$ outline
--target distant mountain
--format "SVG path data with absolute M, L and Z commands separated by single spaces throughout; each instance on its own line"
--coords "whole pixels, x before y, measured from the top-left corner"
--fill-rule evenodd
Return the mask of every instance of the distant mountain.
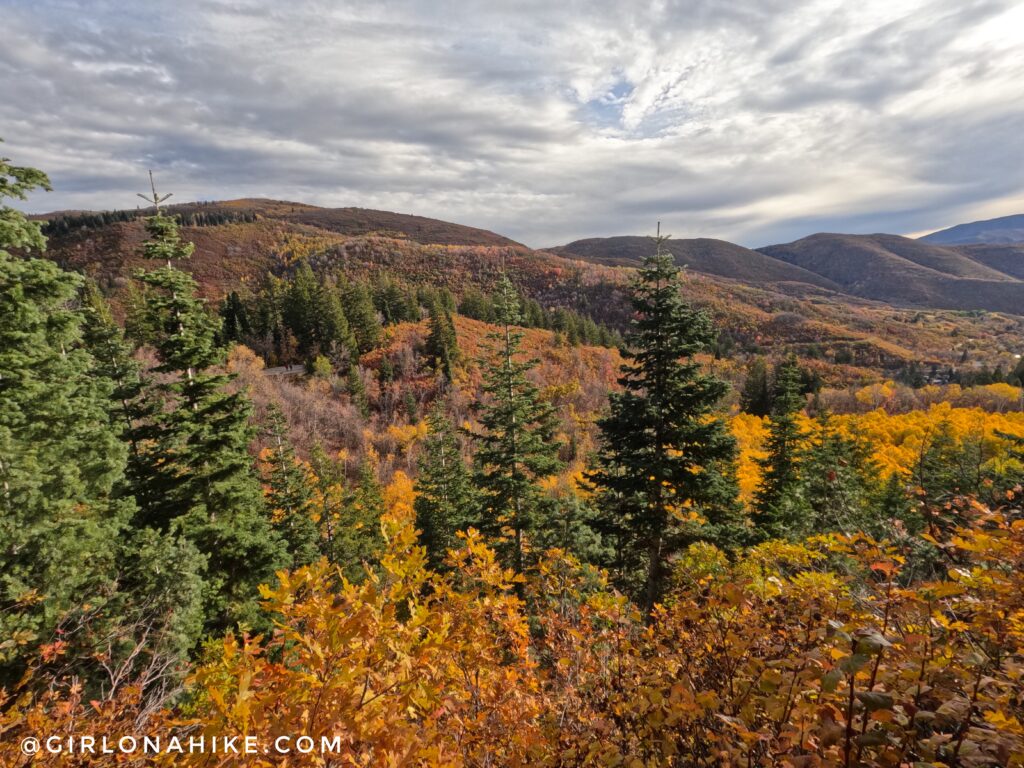
M 894 235 L 850 235 L 821 233 L 788 244 L 771 246 L 759 249 L 762 253 L 818 274 L 840 285 L 845 293 L 898 305 L 967 310 L 987 310 L 1024 314 L 1024 284 L 1019 277 L 1000 270 L 980 259 L 972 258 L 969 250 L 928 244 Z
M 997 311 L 1024 315 L 1024 246 L 996 245 L 945 246 L 888 234 L 858 235 L 819 233 L 791 243 L 751 250 L 725 241 L 705 239 L 668 240 L 666 245 L 678 264 L 687 266 L 691 271 L 782 291 L 792 295 L 809 295 L 809 287 L 897 306 L 937 309 Z M 580 240 L 547 250 L 562 256 L 610 266 L 634 266 L 653 250 L 650 238 L 624 236 Z
M 1024 243 L 1024 214 L 1019 214 L 987 220 L 962 224 L 924 236 L 920 240 L 925 242 L 951 245 Z
M 209 222 L 259 218 L 308 225 L 323 230 L 349 236 L 380 234 L 388 236 L 403 236 L 423 244 L 446 244 L 525 247 L 513 240 L 486 230 L 415 215 L 355 207 L 325 208 L 301 203 L 260 198 L 247 198 L 225 201 L 186 203 L 167 207 L 168 211 L 183 216 L 185 223 L 194 220 Z M 62 211 L 31 217 L 37 219 L 57 222 L 61 220 L 87 227 L 95 224 L 105 216 L 114 221 L 152 213 L 152 208 L 110 212 Z
M 841 292 L 841 286 L 823 276 L 756 251 L 722 240 L 700 238 L 696 239 L 669 239 L 665 247 L 673 254 L 676 263 L 694 271 L 755 284 L 803 283 Z M 546 250 L 564 256 L 612 266 L 635 266 L 653 251 L 650 238 L 638 236 L 618 236 L 616 237 L 584 239 Z
M 1020 280 L 1024 280 L 1024 242 L 1014 244 L 981 244 L 960 246 L 958 250 L 972 260 Z

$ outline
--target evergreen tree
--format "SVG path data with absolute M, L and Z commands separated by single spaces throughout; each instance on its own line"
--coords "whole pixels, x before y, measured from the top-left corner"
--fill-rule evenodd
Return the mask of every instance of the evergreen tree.
M 282 317 L 287 328 L 292 331 L 298 343 L 298 353 L 302 358 L 311 359 L 321 352 L 321 337 L 319 325 L 321 320 L 317 313 L 316 299 L 320 289 L 316 277 L 307 261 L 303 259 L 298 266 L 294 276 L 288 284 L 282 308 Z
M 226 343 L 234 342 L 241 343 L 248 339 L 252 331 L 246 306 L 236 291 L 231 291 L 224 300 L 219 311 L 222 322 L 221 338 Z
M 441 566 L 448 550 L 456 545 L 455 533 L 466 528 L 474 518 L 476 505 L 474 489 L 469 472 L 462 458 L 456 432 L 439 403 L 428 415 L 429 435 L 424 441 L 419 463 L 419 472 L 415 487 L 417 495 L 414 504 L 417 522 L 431 567 L 436 569 Z
M 619 381 L 624 391 L 610 395 L 610 413 L 599 422 L 600 442 L 596 468 L 588 477 L 598 490 L 603 516 L 603 529 L 616 543 L 617 568 L 626 587 L 635 592 L 648 612 L 662 595 L 667 579 L 667 560 L 695 538 L 709 538 L 727 545 L 735 545 L 740 523 L 734 467 L 736 444 L 727 425 L 715 412 L 729 385 L 703 372 L 694 355 L 707 350 L 715 335 L 708 315 L 689 306 L 679 294 L 679 270 L 664 247 L 665 237 L 655 240 L 655 254 L 646 258 L 633 284 L 631 295 L 634 317 Z M 691 511 L 705 518 L 708 524 L 704 529 L 688 521 Z
M 489 399 L 481 409 L 480 422 L 484 428 L 483 433 L 474 435 L 477 445 L 475 458 L 477 485 L 481 492 L 482 517 L 479 528 L 495 539 L 500 553 L 517 573 L 523 573 L 525 566 L 525 539 L 543 526 L 548 501 L 538 486 L 538 481 L 557 472 L 561 466 L 558 456 L 559 445 L 554 439 L 557 424 L 553 407 L 541 399 L 537 388 L 529 381 L 527 374 L 536 364 L 535 360 L 519 361 L 522 333 L 512 328 L 519 323 L 519 299 L 509 279 L 503 273 L 495 297 L 495 310 L 500 331 L 487 335 L 492 344 L 492 359 L 481 361 L 484 372 L 484 391 Z M 511 542 L 504 535 L 504 529 L 511 531 Z
M 772 390 L 769 379 L 768 367 L 763 357 L 758 356 L 749 365 L 741 396 L 741 408 L 744 412 L 754 415 L 764 417 L 771 413 L 773 398 Z
M 358 349 L 358 353 L 366 353 L 377 347 L 380 343 L 383 334 L 380 322 L 369 291 L 366 285 L 360 282 L 356 282 L 348 285 L 345 291 L 344 309 Z
M 165 262 L 164 266 L 137 274 L 145 289 L 145 315 L 159 363 L 154 369 L 166 379 L 159 387 L 168 407 L 156 420 L 154 438 L 147 453 L 148 471 L 137 488 L 140 524 L 181 533 L 208 559 L 206 621 L 208 629 L 223 629 L 238 621 L 253 622 L 261 618 L 256 606 L 258 584 L 272 580 L 274 571 L 287 560 L 283 541 L 271 528 L 261 490 L 248 449 L 253 435 L 250 423 L 251 407 L 243 393 L 229 391 L 230 376 L 214 369 L 224 361 L 224 349 L 216 344 L 218 327 L 196 295 L 196 286 L 191 277 L 174 265 L 190 255 L 194 246 L 181 240 L 176 221 L 159 213 L 147 219 L 148 240 L 143 244 L 144 257 Z
M 42 642 L 47 642 L 64 612 L 86 601 L 103 602 L 115 589 L 116 542 L 132 512 L 131 500 L 120 496 L 127 452 L 109 418 L 108 401 L 113 386 L 108 380 L 89 375 L 95 364 L 82 342 L 82 318 L 72 307 L 82 280 L 44 259 L 15 257 L 7 249 L 42 250 L 45 246 L 39 226 L 2 202 L 7 198 L 24 199 L 32 188 L 49 188 L 46 176 L 33 169 L 13 166 L 0 157 L 0 686 L 16 683 L 26 659 Z
M 871 507 L 873 488 L 870 478 L 878 473 L 871 461 L 869 447 L 860 441 L 846 436 L 836 428 L 828 414 L 824 414 L 819 420 L 817 433 L 807 452 L 802 467 L 804 500 L 812 516 L 811 527 L 814 532 L 836 531 L 851 535 L 868 529 L 872 522 Z
M 463 296 L 458 306 L 458 313 L 469 318 L 488 322 L 494 319 L 494 307 L 491 300 L 479 291 L 471 287 Z
M 428 307 L 429 315 L 429 332 L 425 346 L 425 352 L 431 360 L 435 370 L 450 381 L 459 353 L 456 333 L 450 314 L 436 298 Z
M 340 363 L 355 357 L 358 353 L 358 345 L 343 309 L 337 285 L 332 282 L 325 281 L 318 286 L 314 294 L 314 313 L 317 318 L 317 335 L 321 351 L 330 355 Z
M 800 463 L 801 455 L 801 432 L 795 416 L 803 408 L 800 369 L 794 357 L 789 357 L 776 371 L 776 391 L 766 447 L 767 456 L 759 462 L 762 472 L 761 482 L 755 497 L 752 517 L 757 538 L 762 539 L 799 537 L 806 529 L 810 521 L 801 483 Z
M 141 366 L 132 356 L 132 348 L 115 322 L 109 306 L 92 281 L 86 283 L 82 298 L 82 310 L 84 315 L 83 340 L 93 359 L 92 376 L 111 381 L 113 385 L 110 401 L 111 419 L 118 428 L 121 440 L 129 446 L 128 477 L 137 478 L 144 470 L 142 456 L 146 442 L 154 436 L 153 422 L 163 405 L 155 396 L 151 382 L 143 375 Z
M 369 418 L 370 414 L 370 406 L 362 376 L 359 366 L 354 363 L 350 366 L 348 375 L 346 380 L 348 393 L 351 401 L 364 419 Z
M 267 462 L 266 484 L 266 496 L 275 528 L 286 543 L 292 567 L 299 567 L 315 561 L 319 556 L 319 532 L 313 518 L 313 488 L 309 470 L 298 458 L 287 436 L 287 424 L 279 407 L 275 404 L 270 409 L 268 420 L 269 453 Z
M 361 581 L 365 575 L 365 566 L 375 564 L 383 543 L 380 528 L 380 517 L 383 511 L 382 493 L 371 462 L 365 459 L 360 466 L 358 483 L 352 488 L 347 487 L 342 466 L 327 455 L 319 444 L 313 447 L 310 457 L 314 478 L 314 502 L 321 531 L 322 554 L 333 564 L 339 567 L 346 578 L 352 581 Z

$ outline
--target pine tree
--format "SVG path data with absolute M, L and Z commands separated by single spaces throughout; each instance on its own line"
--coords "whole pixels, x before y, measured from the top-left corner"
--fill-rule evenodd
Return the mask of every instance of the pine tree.
M 129 445 L 128 475 L 133 478 L 143 471 L 142 456 L 146 442 L 154 437 L 153 422 L 163 405 L 156 396 L 150 381 L 143 374 L 141 365 L 133 358 L 131 346 L 114 320 L 109 306 L 93 282 L 87 281 L 82 296 L 82 311 L 84 315 L 83 340 L 93 359 L 92 375 L 112 382 L 113 388 L 110 399 L 111 419 L 118 428 L 121 440 Z
M 369 418 L 370 414 L 370 406 L 360 368 L 356 363 L 352 363 L 346 380 L 346 384 L 351 403 L 356 407 L 361 416 L 365 419 Z
M 799 537 L 809 526 L 809 512 L 802 492 L 800 467 L 801 453 L 801 431 L 795 417 L 803 406 L 804 399 L 801 395 L 800 367 L 792 356 L 780 365 L 776 373 L 776 391 L 766 447 L 767 456 L 759 462 L 762 470 L 762 478 L 754 500 L 754 511 L 752 517 L 758 539 Z
M 313 518 L 313 485 L 309 469 L 300 461 L 287 437 L 287 425 L 280 408 L 275 404 L 270 407 L 267 432 L 269 440 L 266 477 L 266 496 L 275 528 L 286 543 L 293 569 L 308 564 L 319 558 L 319 532 Z
M 827 413 L 818 418 L 818 428 L 801 467 L 804 500 L 812 517 L 810 527 L 813 532 L 839 532 L 850 535 L 866 530 L 871 524 L 871 505 L 874 488 L 870 478 L 878 472 L 871 460 L 869 447 L 860 441 L 844 435 L 835 425 Z
M 154 438 L 148 453 L 148 474 L 141 479 L 136 495 L 140 503 L 139 524 L 181 533 L 207 558 L 207 629 L 223 629 L 239 621 L 251 622 L 262 620 L 256 606 L 258 584 L 272 580 L 274 571 L 286 561 L 285 545 L 271 527 L 259 482 L 248 450 L 253 434 L 250 422 L 251 406 L 243 393 L 229 391 L 230 376 L 214 369 L 224 361 L 224 349 L 216 344 L 218 327 L 196 295 L 195 281 L 174 265 L 192 254 L 192 243 L 182 243 L 176 222 L 158 212 L 146 222 L 149 239 L 143 244 L 143 256 L 165 262 L 164 266 L 137 274 L 145 289 L 146 326 L 154 331 L 153 343 L 159 363 L 154 369 L 166 379 L 160 388 L 168 407 L 156 420 Z
M 458 359 L 459 353 L 456 332 L 449 313 L 438 300 L 434 299 L 428 307 L 429 315 L 429 332 L 425 346 L 425 353 L 430 358 L 435 371 L 444 376 L 447 380 L 451 381 L 454 367 Z
M 131 500 L 120 495 L 127 453 L 109 419 L 108 401 L 113 387 L 108 380 L 90 375 L 95 363 L 82 343 L 82 316 L 72 308 L 82 281 L 46 259 L 14 257 L 7 249 L 38 251 L 46 247 L 39 226 L 2 202 L 7 198 L 24 199 L 32 188 L 50 188 L 45 175 L 33 169 L 13 166 L 0 157 L 0 543 L 0 686 L 16 683 L 27 655 L 48 639 L 65 611 L 88 600 L 103 601 L 115 588 L 116 542 L 132 512 Z
M 307 261 L 303 260 L 298 266 L 294 276 L 288 284 L 282 307 L 282 316 L 285 324 L 294 335 L 298 343 L 298 352 L 301 357 L 310 360 L 322 351 L 320 344 L 321 340 L 318 327 L 320 319 L 317 312 L 316 298 L 320 289 L 316 277 Z
M 383 543 L 380 528 L 380 517 L 383 511 L 382 493 L 371 461 L 367 459 L 360 464 L 358 482 L 351 489 L 346 484 L 343 468 L 327 454 L 319 443 L 311 450 L 310 460 L 313 471 L 315 492 L 314 501 L 321 533 L 322 552 L 329 562 L 339 567 L 346 578 L 352 581 L 361 581 L 365 575 L 365 566 L 375 564 Z
M 624 584 L 638 595 L 647 613 L 660 598 L 667 582 L 667 559 L 696 538 L 709 538 L 727 545 L 736 545 L 740 523 L 734 467 L 736 444 L 725 421 L 715 413 L 729 385 L 703 371 L 694 356 L 708 349 L 715 336 L 709 317 L 684 302 L 679 291 L 679 270 L 664 247 L 665 237 L 655 239 L 655 253 L 645 259 L 632 286 L 631 299 L 634 315 L 619 381 L 624 391 L 610 395 L 610 413 L 599 421 L 600 443 L 596 468 L 588 476 L 599 493 L 604 531 L 616 544 L 617 569 Z M 693 512 L 708 521 L 704 528 L 688 520 Z
M 428 415 L 429 435 L 424 441 L 419 462 L 419 472 L 415 486 L 417 495 L 414 504 L 417 522 L 431 567 L 436 569 L 441 566 L 448 550 L 456 545 L 455 534 L 469 525 L 475 516 L 477 501 L 469 472 L 462 458 L 455 429 L 445 415 L 439 403 Z
M 222 323 L 221 339 L 226 343 L 234 342 L 240 343 L 248 339 L 251 333 L 251 326 L 246 305 L 236 291 L 231 291 L 224 300 L 219 311 Z
M 357 346 L 358 352 L 364 354 L 376 348 L 380 343 L 383 333 L 379 319 L 367 286 L 360 282 L 355 282 L 348 285 L 345 290 L 344 309 Z
M 500 331 L 488 335 L 493 351 L 491 359 L 480 361 L 484 371 L 484 392 L 489 398 L 481 410 L 480 421 L 485 431 L 473 435 L 477 444 L 475 457 L 476 483 L 481 492 L 482 516 L 479 527 L 493 538 L 506 561 L 517 573 L 525 572 L 525 539 L 544 524 L 547 502 L 537 482 L 554 474 L 561 468 L 555 436 L 557 424 L 553 406 L 541 399 L 538 389 L 529 381 L 527 374 L 536 364 L 535 360 L 519 361 L 522 333 L 512 328 L 519 323 L 519 299 L 508 277 L 503 273 L 495 297 L 495 310 Z M 511 542 L 504 536 L 503 529 L 511 531 Z
M 337 285 L 329 281 L 323 281 L 314 293 L 314 311 L 317 318 L 317 336 L 319 345 L 322 352 L 329 355 L 339 363 L 352 359 L 358 354 L 358 345 L 343 309 Z
M 769 380 L 768 368 L 764 358 L 759 356 L 754 359 L 749 366 L 741 395 L 741 408 L 744 412 L 763 417 L 768 416 L 771 412 L 773 397 Z

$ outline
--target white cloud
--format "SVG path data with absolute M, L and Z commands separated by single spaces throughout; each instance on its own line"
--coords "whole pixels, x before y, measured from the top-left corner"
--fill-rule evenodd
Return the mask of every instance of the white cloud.
M 186 0 L 176 3 L 49 0 L 0 0 L 10 43 L 0 49 L 0 133 L 7 141 L 3 154 L 50 171 L 56 192 L 31 200 L 33 209 L 130 207 L 149 167 L 178 200 L 264 195 L 330 205 L 381 207 L 487 227 L 539 246 L 595 235 L 648 232 L 659 218 L 675 236 L 719 236 L 754 245 L 794 238 L 814 230 L 920 231 L 958 222 L 964 216 L 1012 214 L 1024 194 L 1024 163 L 1019 138 L 1024 128 L 1024 11 L 1001 0 L 829 0 L 518 2 L 415 2 L 341 3 L 311 0 Z

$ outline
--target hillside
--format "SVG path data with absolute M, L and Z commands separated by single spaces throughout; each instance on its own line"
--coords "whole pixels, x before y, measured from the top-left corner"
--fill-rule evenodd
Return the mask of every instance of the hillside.
M 693 271 L 758 284 L 789 282 L 805 283 L 832 290 L 841 290 L 839 285 L 822 276 L 755 251 L 726 241 L 704 238 L 692 239 L 669 239 L 664 246 L 674 255 L 676 263 Z M 583 239 L 547 250 L 569 257 L 584 259 L 590 262 L 618 266 L 636 266 L 651 250 L 651 238 L 636 236 L 620 236 L 616 237 Z
M 958 246 L 957 250 L 977 263 L 982 264 L 1017 279 L 1024 280 L 1024 242 L 1013 244 L 979 244 Z
M 920 240 L 928 243 L 954 245 L 1024 243 L 1024 213 L 992 219 L 962 224 L 923 236 Z
M 566 307 L 619 330 L 627 325 L 630 312 L 622 290 L 633 271 L 624 265 L 637 262 L 651 248 L 648 238 L 615 238 L 627 249 L 612 252 L 599 239 L 548 251 L 534 251 L 499 236 L 445 222 L 364 211 L 361 225 L 347 213 L 287 202 L 241 200 L 224 203 L 185 204 L 172 208 L 183 217 L 182 235 L 197 245 L 187 267 L 210 303 L 219 302 L 230 290 L 248 295 L 269 275 L 288 276 L 301 258 L 321 272 L 339 271 L 358 279 L 386 274 L 408 283 L 449 288 L 458 298 L 471 289 L 490 291 L 504 265 L 524 294 L 550 309 Z M 692 302 L 707 309 L 720 327 L 723 347 L 742 353 L 772 352 L 786 347 L 796 349 L 831 382 L 854 381 L 896 371 L 914 361 L 946 368 L 967 356 L 973 364 L 993 366 L 1018 350 L 1024 326 L 1019 319 L 989 315 L 970 317 L 955 312 L 902 309 L 837 291 L 842 275 L 819 275 L 801 266 L 718 240 L 671 241 L 678 260 L 689 267 L 683 290 Z M 91 275 L 117 305 L 124 299 L 133 271 L 146 265 L 138 251 L 145 234 L 138 210 L 98 214 L 50 215 L 48 257 L 69 268 Z M 360 233 L 372 221 L 404 225 L 415 237 L 393 228 Z M 1013 290 L 1022 285 L 1006 275 L 987 282 Z M 930 269 L 903 259 L 897 263 L 940 277 Z M 905 279 L 897 269 L 888 281 L 898 288 Z M 453 242 L 425 243 L 416 239 L 449 237 Z M 997 270 L 977 262 L 978 275 Z M 927 303 L 935 297 L 922 296 L 918 306 L 943 306 Z M 465 243 L 488 235 L 491 244 Z
M 969 257 L 956 249 L 928 245 L 906 238 L 890 235 L 850 235 L 821 233 L 788 244 L 771 246 L 759 249 L 762 253 L 821 275 L 839 285 L 847 293 L 896 305 L 965 310 L 980 310 L 1020 313 L 1024 307 L 1024 282 Z

